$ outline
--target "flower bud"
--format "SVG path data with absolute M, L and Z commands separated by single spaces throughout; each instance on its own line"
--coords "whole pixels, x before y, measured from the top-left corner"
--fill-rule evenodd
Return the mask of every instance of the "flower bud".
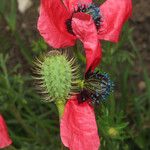
M 108 129 L 108 135 L 113 138 L 116 138 L 114 137 L 118 136 L 118 132 L 115 128 L 111 127 Z

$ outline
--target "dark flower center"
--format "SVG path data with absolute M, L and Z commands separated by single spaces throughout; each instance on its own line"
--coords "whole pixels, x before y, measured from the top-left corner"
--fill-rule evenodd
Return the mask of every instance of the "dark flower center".
M 86 4 L 81 4 L 79 5 L 78 5 L 77 9 L 75 9 L 72 15 L 75 13 L 82 12 L 88 14 L 90 14 L 92 17 L 95 24 L 97 30 L 99 30 L 101 23 L 101 16 L 99 7 L 94 4 L 84 5 Z M 66 20 L 66 24 L 68 32 L 74 35 L 72 28 L 72 16 L 70 19 Z
M 88 72 L 86 75 L 84 85 L 84 87 L 80 94 L 78 98 L 79 103 L 81 103 L 87 100 L 87 99 L 91 99 L 90 104 L 94 105 L 95 104 L 100 104 L 101 101 L 105 101 L 113 90 L 114 85 L 112 81 L 110 79 L 109 75 L 106 73 L 101 73 L 97 71 L 98 72 L 91 73 L 93 72 Z

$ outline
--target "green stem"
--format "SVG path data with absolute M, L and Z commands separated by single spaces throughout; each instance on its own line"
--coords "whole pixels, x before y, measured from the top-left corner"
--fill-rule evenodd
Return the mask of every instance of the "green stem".
M 85 84 L 85 80 L 78 80 L 76 81 L 78 88 L 79 86 L 79 89 L 83 90 Z
M 59 115 L 59 120 L 61 121 L 62 116 L 63 116 L 65 105 L 65 100 L 57 100 L 55 103 L 57 107 Z M 62 142 L 61 143 L 61 150 L 65 150 L 63 149 L 65 148 Z
M 57 100 L 55 103 L 57 107 L 59 115 L 59 119 L 61 119 L 62 115 L 63 116 L 65 104 L 65 100 Z
M 5 150 L 18 150 L 13 146 L 12 145 L 10 146 L 9 147 L 4 149 Z
M 64 146 L 62 142 L 61 143 L 61 150 L 64 150 Z

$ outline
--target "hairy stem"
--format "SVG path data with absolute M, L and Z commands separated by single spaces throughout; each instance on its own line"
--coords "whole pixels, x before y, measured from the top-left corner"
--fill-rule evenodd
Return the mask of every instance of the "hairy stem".
M 56 100 L 55 104 L 56 104 L 58 111 L 59 115 L 59 119 L 61 119 L 62 115 L 63 116 L 65 104 L 65 100 Z

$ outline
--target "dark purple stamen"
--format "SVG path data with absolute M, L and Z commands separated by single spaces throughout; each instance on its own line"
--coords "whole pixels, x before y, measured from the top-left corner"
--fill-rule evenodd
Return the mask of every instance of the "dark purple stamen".
M 70 34 L 75 35 L 72 28 L 72 19 L 70 19 L 66 20 L 66 22 L 67 30 Z
M 90 71 L 89 70 L 86 74 L 84 84 L 85 82 L 84 87 L 80 94 L 81 95 L 78 100 L 79 100 L 79 103 L 83 102 L 87 100 L 91 99 L 90 104 L 94 105 L 95 104 L 100 104 L 101 101 L 105 101 L 113 90 L 114 85 L 112 81 L 110 79 L 109 75 L 106 73 L 94 72 L 94 73 Z

